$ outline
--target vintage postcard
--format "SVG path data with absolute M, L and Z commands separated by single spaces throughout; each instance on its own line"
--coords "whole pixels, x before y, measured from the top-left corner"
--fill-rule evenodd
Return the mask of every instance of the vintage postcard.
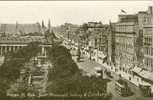
M 0 1 L 0 100 L 153 100 L 153 1 Z

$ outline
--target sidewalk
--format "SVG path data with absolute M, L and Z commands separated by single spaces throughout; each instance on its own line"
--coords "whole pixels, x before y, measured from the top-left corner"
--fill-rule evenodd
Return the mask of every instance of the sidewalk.
M 142 80 L 139 76 L 133 75 L 130 74 L 122 71 L 117 71 L 116 73 L 115 68 L 115 67 L 107 65 L 106 63 L 103 63 L 103 61 L 99 59 L 96 59 L 96 61 L 92 61 L 98 63 L 100 68 L 101 65 L 101 68 L 105 67 L 108 71 L 112 72 L 117 75 L 119 76 L 120 74 L 124 80 L 125 79 L 138 87 L 140 85 L 138 84 L 148 85 L 152 86 L 152 88 L 151 86 L 153 92 L 153 87 L 152 85 L 146 82 L 142 81 Z M 89 54 L 85 54 L 83 55 L 84 57 L 89 59 L 90 55 Z
M 126 81 L 130 82 L 136 86 L 139 87 L 140 83 L 142 85 L 146 85 L 151 86 L 151 90 L 153 93 L 153 85 L 149 84 L 148 82 L 142 81 L 142 79 L 138 76 L 134 75 L 134 76 L 129 74 L 122 71 L 115 72 L 115 68 L 114 66 L 111 70 L 111 66 L 107 65 L 106 63 L 104 64 L 101 63 L 101 65 L 111 72 L 119 76 L 120 75 L 121 75 L 123 79 L 128 80 Z M 98 63 L 98 62 L 97 61 L 97 63 Z
M 117 94 L 114 88 L 115 88 L 115 80 L 117 80 L 113 78 L 110 80 L 113 80 L 109 82 L 107 88 L 109 93 L 110 91 L 113 95 L 113 96 L 112 100 L 153 100 L 153 98 L 147 98 L 142 96 L 141 93 L 141 92 L 137 86 L 128 81 L 127 80 L 128 84 L 134 93 L 134 95 L 127 97 L 122 97 Z M 79 62 L 75 62 L 77 63 L 78 67 L 82 69 L 91 75 L 95 74 L 96 70 L 94 69 L 97 67 L 103 67 L 103 69 L 106 69 L 112 72 L 113 74 L 113 76 L 118 76 L 120 75 L 116 74 L 114 68 L 112 71 L 110 67 L 111 66 L 109 66 L 105 64 L 100 64 L 94 61 L 90 60 L 87 58 L 83 58 L 81 60 L 83 61 Z M 73 59 L 76 61 L 76 58 L 78 57 L 74 56 L 73 55 Z M 107 78 L 109 77 L 104 75 L 104 79 L 105 77 Z
M 110 71 L 118 75 L 121 75 L 123 79 L 125 79 L 137 86 L 139 86 L 139 84 L 145 84 L 145 82 L 140 81 L 140 78 L 139 81 L 137 81 L 137 77 L 138 79 L 139 77 L 134 76 L 134 77 L 131 75 L 122 71 L 115 72 L 115 68 L 111 69 L 111 66 L 110 66 L 106 64 L 102 64 L 102 66 L 103 66 L 109 70 Z M 131 78 L 131 79 L 130 80 L 130 78 Z M 146 82 L 146 84 L 147 84 L 147 83 Z

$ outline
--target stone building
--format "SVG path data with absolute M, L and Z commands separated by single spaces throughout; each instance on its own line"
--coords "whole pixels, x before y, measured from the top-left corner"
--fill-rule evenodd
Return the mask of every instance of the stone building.
M 91 51 L 90 52 L 91 59 L 92 59 L 100 63 L 103 63 L 103 59 L 107 56 L 108 37 L 109 31 L 110 33 L 109 27 L 110 29 L 109 25 L 105 25 L 100 22 L 89 22 L 85 25 L 87 25 L 87 31 L 89 35 L 90 33 L 88 40 L 88 46 L 90 47 L 87 47 L 91 49 L 87 51 Z
M 114 27 L 115 41 L 115 64 L 118 69 L 121 73 L 121 75 L 124 75 L 126 73 L 125 77 L 129 77 L 127 79 L 131 80 L 133 83 L 139 86 L 139 85 L 150 86 L 151 89 L 150 89 L 153 93 L 153 83 L 152 85 L 153 79 L 153 35 L 153 7 L 149 6 L 147 11 L 140 11 L 136 14 L 134 14 L 128 15 L 130 14 L 119 15 L 119 20 L 117 23 L 116 22 Z
M 33 42 L 38 42 L 43 43 L 39 45 L 42 47 L 42 53 L 44 53 L 46 52 L 45 48 L 48 46 L 51 46 L 51 44 L 46 43 L 46 41 L 45 37 L 41 36 L 21 36 L 19 37 L 0 37 L 0 56 L 4 56 L 6 53 L 10 52 L 14 52 L 21 48 L 23 48 L 23 47 L 28 45 L 28 43 Z
M 108 25 L 104 25 L 100 22 L 88 22 L 87 26 L 88 24 L 88 32 L 91 33 L 89 38 L 89 42 L 92 42 L 92 47 L 98 49 L 99 51 L 103 51 L 104 52 L 105 51 L 106 53 L 107 43 L 107 37 L 109 29 L 109 26 Z
M 107 59 L 108 65 L 113 66 L 114 66 L 115 62 L 115 40 L 114 27 L 115 24 L 111 22 L 109 23 L 110 25 L 110 27 L 108 31 L 107 38 L 108 42 L 107 43 Z
M 129 69 L 135 66 L 134 65 L 134 64 L 136 60 L 135 44 L 136 38 L 136 28 L 138 21 L 137 22 L 138 18 L 137 15 L 119 15 L 119 21 L 115 24 L 115 28 L 114 32 L 115 36 L 115 64 L 117 68 L 118 66 L 118 69 L 128 73 Z
M 143 12 L 143 16 L 142 18 L 143 22 L 142 26 L 143 24 L 143 30 L 142 28 L 143 32 L 143 42 L 144 56 L 144 68 L 149 71 L 153 72 L 153 7 L 149 7 L 148 12 L 147 10 L 144 14 Z

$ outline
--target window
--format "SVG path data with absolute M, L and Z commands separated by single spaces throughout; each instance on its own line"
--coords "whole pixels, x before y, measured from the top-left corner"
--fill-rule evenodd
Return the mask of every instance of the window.
M 153 58 L 151 61 L 151 71 L 153 71 Z
M 139 78 L 137 78 L 138 83 L 139 82 Z
M 151 49 L 151 54 L 153 57 L 153 46 Z
M 144 45 L 148 45 L 147 46 L 152 44 L 152 37 L 148 36 L 147 35 L 144 39 Z
M 131 77 L 129 77 L 129 80 L 131 80 Z

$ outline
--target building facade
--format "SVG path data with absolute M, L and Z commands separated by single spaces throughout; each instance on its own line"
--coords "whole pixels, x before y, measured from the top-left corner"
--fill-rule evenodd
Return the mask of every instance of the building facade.
M 46 41 L 45 37 L 41 36 L 29 36 L 31 37 L 27 36 L 21 36 L 19 37 L 0 37 L 0 56 L 3 56 L 9 52 L 14 52 L 21 48 L 22 48 L 28 45 L 28 43 L 33 42 L 38 42 L 42 43 L 40 44 L 42 51 L 41 53 L 46 55 L 46 47 L 53 45 L 51 44 L 45 43 Z
M 119 74 L 125 78 L 129 80 L 138 86 L 142 85 L 145 86 L 150 86 L 151 89 L 150 89 L 153 93 L 153 83 L 152 85 L 153 79 L 153 72 L 152 74 L 153 68 L 153 7 L 148 7 L 148 10 L 146 11 L 140 11 L 136 14 L 134 14 L 128 15 L 130 14 L 119 15 L 119 19 L 117 23 L 116 22 L 114 26 L 115 42 L 115 66 L 120 73 Z
M 88 39 L 88 43 L 87 43 L 89 47 L 87 47 L 91 50 L 88 50 L 90 54 L 90 57 L 91 59 L 96 61 L 100 63 L 103 63 L 104 59 L 107 55 L 108 39 L 108 34 L 110 33 L 110 29 L 109 25 L 105 25 L 100 22 L 88 22 L 87 25 L 88 28 L 87 32 L 91 34 L 90 35 Z
M 137 21 L 137 15 L 119 15 L 119 21 L 115 24 L 115 28 L 114 32 L 115 36 L 115 64 L 118 70 L 121 70 L 128 73 L 130 68 L 134 67 L 134 64 L 136 60 L 135 44 L 136 42 L 136 27 L 138 22 Z
M 147 10 L 145 14 L 144 12 L 143 23 L 143 42 L 144 56 L 144 69 L 149 70 L 147 71 L 153 72 L 153 7 L 149 7 L 148 12 Z

